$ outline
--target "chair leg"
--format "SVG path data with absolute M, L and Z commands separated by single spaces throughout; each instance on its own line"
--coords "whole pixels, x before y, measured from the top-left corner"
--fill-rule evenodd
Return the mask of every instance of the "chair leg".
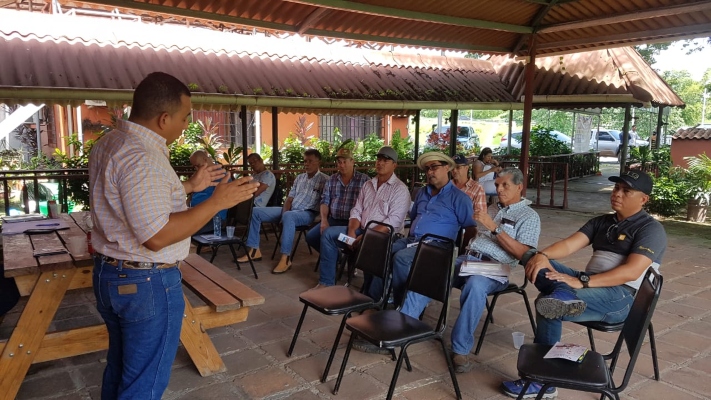
M 493 313 L 491 313 L 491 307 L 487 296 L 486 303 L 487 313 L 487 317 L 490 321 L 492 323 L 494 322 L 493 317 Z
M 412 372 L 412 367 L 410 361 L 409 362 L 409 357 L 405 351 L 404 353 L 404 360 L 405 358 L 406 370 L 407 368 L 408 372 Z
M 200 255 L 203 245 L 201 244 L 197 244 L 196 250 L 196 254 Z
M 316 263 L 315 264 L 314 272 L 318 272 L 318 271 L 320 264 L 320 254 L 319 256 Z
M 219 246 L 210 246 L 212 250 L 212 254 L 210 260 L 209 260 L 211 264 L 213 262 L 216 256 L 218 248 L 221 246 L 217 245 Z
M 531 382 L 529 380 L 525 380 L 525 381 L 524 385 L 519 394 L 517 398 L 517 400 L 522 400 L 524 395 L 527 391 L 528 387 L 529 387 Z M 542 395 L 545 392 L 542 390 L 538 393 Z
M 236 252 L 234 248 L 233 244 L 229 243 L 231 244 L 228 245 L 233 257 L 233 259 L 235 263 L 238 270 L 242 270 L 241 269 L 239 262 L 237 260 Z
M 474 353 L 476 355 L 478 355 L 481 348 L 490 322 L 493 322 L 493 318 L 491 318 L 496 302 L 498 298 L 499 294 L 495 294 L 493 297 L 490 306 L 487 298 L 487 314 L 480 336 L 477 346 Z
M 402 366 L 403 359 L 406 358 L 406 348 L 409 344 L 406 344 L 401 348 L 400 355 L 398 358 L 388 392 L 386 399 L 391 400 L 393 396 L 400 370 Z
M 338 331 L 327 362 L 321 381 L 322 383 L 326 381 L 339 343 L 344 329 L 347 318 L 351 316 L 351 312 L 344 314 L 344 315 L 342 320 Z
M 518 292 L 522 295 L 524 301 L 532 328 L 533 335 L 535 336 L 537 329 L 535 321 L 527 294 L 524 289 Z
M 339 373 L 333 393 L 335 395 L 337 395 L 345 370 L 350 353 L 354 342 L 357 336 L 356 334 L 352 332 L 347 346 Z
M 290 259 L 293 260 L 294 258 L 294 256 L 300 242 L 303 233 L 304 232 L 300 230 L 295 243 L 292 249 L 291 256 L 290 254 Z M 309 246 L 309 250 L 311 253 L 311 251 Z
M 280 245 L 280 236 L 281 236 L 278 230 L 277 229 L 277 224 L 276 226 L 273 222 L 271 225 L 275 235 L 276 240 L 275 238 L 276 243 L 273 251 L 271 259 L 274 260 L 274 259 L 277 249 Z
M 657 354 L 656 343 L 654 335 L 653 325 L 651 321 L 648 328 L 649 339 L 654 371 L 655 380 L 658 381 L 660 380 L 658 361 Z
M 435 339 L 440 343 L 448 368 L 455 390 L 456 394 L 458 400 L 462 399 L 461 392 L 458 383 L 452 360 L 448 353 L 443 340 L 440 336 Z
M 292 339 L 289 349 L 287 353 L 287 357 L 291 357 L 294 348 L 304 319 L 307 311 L 308 305 L 305 304 L 303 309 Z
M 587 330 L 588 335 L 592 351 L 596 351 L 596 348 L 594 340 L 593 333 L 592 329 L 588 327 Z

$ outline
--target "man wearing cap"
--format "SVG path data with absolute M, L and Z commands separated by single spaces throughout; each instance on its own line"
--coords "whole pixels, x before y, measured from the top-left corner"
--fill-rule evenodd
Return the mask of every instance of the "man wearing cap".
M 320 249 L 321 256 L 319 269 L 320 273 L 319 282 L 316 288 L 335 285 L 336 266 L 338 258 L 338 248 L 346 246 L 337 239 L 342 232 L 356 239 L 356 243 L 350 248 L 357 248 L 367 223 L 374 220 L 390 225 L 398 232 L 402 230 L 410 202 L 410 196 L 407 186 L 394 174 L 398 159 L 396 151 L 391 146 L 384 146 L 378 151 L 376 165 L 376 176 L 363 183 L 354 205 L 349 210 L 349 218 L 346 226 L 329 226 L 321 236 Z M 375 229 L 384 229 L 378 225 Z
M 653 186 L 651 178 L 644 172 L 632 170 L 608 179 L 615 183 L 610 200 L 614 213 L 596 217 L 590 220 L 574 234 L 540 251 L 533 249 L 526 254 L 522 260 L 526 260 L 526 276 L 541 292 L 535 302 L 537 314 L 537 331 L 533 342 L 552 345 L 561 339 L 562 321 L 603 321 L 607 323 L 619 323 L 625 321 L 644 274 L 650 266 L 658 271 L 667 243 L 665 231 L 661 224 L 643 210 Z M 566 257 L 591 244 L 593 249 L 593 254 L 584 271 L 574 270 L 554 260 Z M 523 381 L 504 382 L 502 389 L 509 396 L 516 397 L 523 388 Z M 533 397 L 539 392 L 541 385 L 533 382 L 524 397 Z M 544 398 L 554 397 L 557 393 L 554 387 L 544 393 Z
M 408 237 L 400 239 L 394 242 L 392 247 L 393 259 L 393 277 L 392 286 L 396 304 L 398 304 L 404 295 L 405 285 L 417 247 L 408 245 L 418 242 L 423 235 L 430 233 L 456 240 L 459 230 L 463 227 L 474 226 L 473 209 L 471 201 L 468 196 L 456 188 L 449 178 L 449 172 L 454 166 L 454 161 L 448 156 L 438 151 L 426 152 L 418 158 L 417 163 L 418 167 L 425 171 L 428 185 L 418 192 L 409 215 L 412 221 Z M 368 292 L 372 297 L 382 291 L 382 280 L 378 278 L 373 278 Z M 361 348 L 361 350 L 370 351 L 370 349 Z M 368 342 L 358 342 L 363 345 Z
M 504 168 L 495 180 L 499 202 L 497 215 L 492 219 L 486 211 L 479 211 L 474 214 L 479 234 L 471 240 L 467 247 L 467 254 L 458 257 L 455 264 L 457 272 L 465 261 L 475 263 L 479 261 L 500 263 L 502 274 L 490 275 L 476 274 L 465 276 L 455 276 L 452 286 L 461 289 L 460 302 L 460 313 L 452 328 L 451 340 L 452 344 L 452 360 L 457 373 L 467 373 L 474 365 L 469 356 L 474 344 L 474 333 L 487 304 L 488 295 L 504 289 L 508 286 L 508 276 L 504 276 L 529 249 L 536 247 L 540 233 L 540 217 L 529 205 L 530 201 L 521 197 L 524 181 L 522 172 L 515 168 Z M 431 299 L 409 291 L 401 311 L 409 316 L 418 317 Z
M 306 241 L 310 246 L 320 252 L 320 243 L 325 230 L 332 226 L 348 226 L 350 212 L 354 205 L 362 187 L 369 177 L 362 173 L 355 171 L 355 165 L 351 149 L 341 148 L 337 151 L 336 158 L 337 173 L 331 176 L 324 187 L 320 205 L 320 224 L 313 227 L 306 235 Z
M 470 198 L 473 204 L 473 209 L 474 213 L 479 212 L 487 212 L 486 196 L 483 187 L 476 181 L 470 178 L 469 173 L 469 166 L 472 162 L 463 155 L 459 154 L 453 158 L 455 166 L 452 170 L 452 178 L 453 184 Z

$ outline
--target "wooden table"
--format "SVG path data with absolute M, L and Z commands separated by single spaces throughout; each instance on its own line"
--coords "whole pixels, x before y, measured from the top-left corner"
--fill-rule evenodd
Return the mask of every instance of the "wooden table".
M 53 248 L 65 246 L 70 237 L 85 236 L 84 212 L 70 214 L 62 214 L 60 218 L 70 225 L 70 229 L 43 234 L 3 236 L 5 276 L 14 278 L 21 295 L 30 296 L 9 340 L 0 342 L 0 399 L 14 399 L 24 379 L 31 364 L 94 352 L 108 348 L 108 333 L 104 324 L 48 333 L 48 329 L 66 292 L 75 289 L 92 287 L 93 258 L 87 253 L 79 256 L 67 254 L 33 257 L 33 248 Z M 264 298 L 233 278 L 221 276 L 214 280 L 226 282 L 231 286 L 234 306 L 228 311 L 219 310 L 212 304 L 200 307 L 193 307 L 186 297 L 185 319 L 181 331 L 181 341 L 202 376 L 224 371 L 225 367 L 205 329 L 223 326 L 246 320 L 249 306 L 264 303 Z M 195 275 L 194 263 L 184 265 Z M 208 263 L 204 269 L 217 268 Z

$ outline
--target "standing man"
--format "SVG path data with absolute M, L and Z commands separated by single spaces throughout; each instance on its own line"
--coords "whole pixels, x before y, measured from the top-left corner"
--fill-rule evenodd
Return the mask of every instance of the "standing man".
M 348 225 L 350 213 L 357 199 L 363 185 L 369 178 L 365 174 L 355 171 L 355 163 L 350 149 L 340 148 L 337 153 L 336 157 L 337 173 L 331 176 L 324 187 L 320 207 L 320 224 L 312 228 L 306 235 L 306 241 L 310 246 L 320 252 L 320 244 L 322 236 L 325 230 L 331 227 Z
M 535 302 L 537 314 L 537 331 L 533 342 L 552 345 L 561 339 L 562 321 L 603 321 L 611 324 L 624 322 L 634 300 L 634 296 L 647 269 L 651 267 L 658 271 L 666 248 L 667 240 L 663 226 L 643 209 L 653 188 L 653 180 L 645 173 L 636 169 L 608 179 L 615 183 L 611 196 L 611 208 L 616 212 L 592 218 L 574 234 L 540 251 L 533 249 L 522 260 L 529 259 L 526 265 L 526 276 L 541 293 Z M 568 256 L 591 244 L 593 249 L 593 254 L 584 271 L 574 270 L 555 260 Z M 503 382 L 503 393 L 516 398 L 523 388 L 523 381 Z M 532 382 L 524 397 L 535 397 L 541 389 L 541 384 Z M 556 388 L 549 388 L 543 398 L 553 398 L 557 393 Z
M 452 170 L 452 178 L 453 184 L 470 198 L 473 204 L 473 211 L 475 215 L 478 212 L 486 213 L 487 209 L 486 195 L 482 186 L 476 181 L 469 177 L 469 166 L 471 163 L 464 155 L 459 154 L 454 157 L 455 166 Z
M 363 185 L 353 207 L 350 211 L 350 217 L 346 226 L 330 226 L 322 233 L 320 253 L 321 253 L 319 282 L 315 288 L 334 285 L 336 276 L 336 266 L 338 259 L 338 248 L 346 246 L 337 239 L 342 232 L 357 239 L 352 248 L 357 248 L 365 228 L 370 221 L 378 221 L 392 226 L 396 232 L 401 231 L 404 225 L 404 220 L 409 208 L 410 196 L 407 186 L 394 174 L 397 164 L 398 157 L 396 152 L 391 146 L 384 146 L 378 151 L 376 165 L 376 177 L 366 181 Z M 373 229 L 385 229 L 381 226 L 377 226 Z
M 93 147 L 89 161 L 90 197 L 94 224 L 93 245 L 97 252 L 94 256 L 93 286 L 98 309 L 106 324 L 109 335 L 109 346 L 102 387 L 102 399 L 160 399 L 168 384 L 171 368 L 177 349 L 185 305 L 182 290 L 179 263 L 188 255 L 191 236 L 218 212 L 251 198 L 257 186 L 247 177 L 229 183 L 220 166 L 201 167 L 188 181 L 181 182 L 170 164 L 167 146 L 179 137 L 187 126 L 191 111 L 190 90 L 173 76 L 156 71 L 148 75 L 135 89 L 131 114 L 128 121 L 119 120 L 117 128 L 100 139 Z M 185 201 L 186 193 L 201 191 L 210 185 L 217 185 L 214 194 L 196 207 L 188 208 Z M 219 185 L 212 181 L 224 175 Z
M 189 161 L 196 171 L 203 167 L 208 167 L 215 164 L 205 150 L 201 149 L 202 150 L 197 150 L 191 154 Z M 201 191 L 190 193 L 190 207 L 194 207 L 208 199 L 213 193 L 216 187 L 211 185 Z M 214 224 L 211 220 L 195 233 L 199 234 L 203 234 L 214 231 Z M 227 210 L 225 209 L 217 213 L 220 217 L 222 221 L 225 221 L 227 217 Z
M 528 250 L 536 247 L 540 233 L 540 217 L 529 205 L 530 201 L 521 197 L 524 184 L 523 175 L 518 168 L 506 168 L 501 171 L 495 181 L 497 191 L 499 210 L 493 220 L 485 210 L 476 212 L 474 216 L 479 229 L 478 235 L 472 239 L 467 247 L 467 254 L 457 258 L 455 265 L 458 272 L 464 261 L 480 261 L 500 263 L 504 271 L 514 267 Z M 508 285 L 508 276 L 469 275 L 471 276 L 454 276 L 453 287 L 461 288 L 460 303 L 460 313 L 452 329 L 451 339 L 452 345 L 452 359 L 456 373 L 464 373 L 470 371 L 474 365 L 469 356 L 474 344 L 474 334 L 481 316 L 487 305 L 487 298 L 489 294 L 505 289 Z M 400 311 L 417 319 L 431 299 L 408 291 L 405 303 Z
M 250 253 L 252 260 L 260 260 L 262 256 L 259 249 L 260 237 L 260 229 L 262 222 L 282 223 L 282 231 L 280 241 L 281 259 L 271 273 L 280 274 L 287 272 L 291 267 L 291 254 L 296 227 L 311 224 L 318 213 L 320 199 L 325 184 L 329 177 L 319 170 L 320 166 L 321 155 L 319 151 L 314 149 L 309 149 L 304 152 L 304 164 L 306 172 L 297 176 L 283 207 L 264 207 L 254 208 L 246 244 Z M 238 262 L 248 262 L 246 255 L 238 259 Z
M 266 206 L 275 190 L 276 184 L 276 179 L 273 173 L 266 169 L 262 157 L 257 153 L 252 153 L 247 157 L 247 161 L 253 171 L 253 177 L 254 181 L 259 182 L 259 186 L 256 192 L 255 191 L 254 207 L 264 207 Z

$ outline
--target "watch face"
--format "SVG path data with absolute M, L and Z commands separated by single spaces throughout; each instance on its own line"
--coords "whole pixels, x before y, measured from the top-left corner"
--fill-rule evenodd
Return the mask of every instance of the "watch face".
M 589 275 L 585 274 L 581 274 L 579 277 L 579 280 L 582 282 L 589 282 L 590 279 Z

